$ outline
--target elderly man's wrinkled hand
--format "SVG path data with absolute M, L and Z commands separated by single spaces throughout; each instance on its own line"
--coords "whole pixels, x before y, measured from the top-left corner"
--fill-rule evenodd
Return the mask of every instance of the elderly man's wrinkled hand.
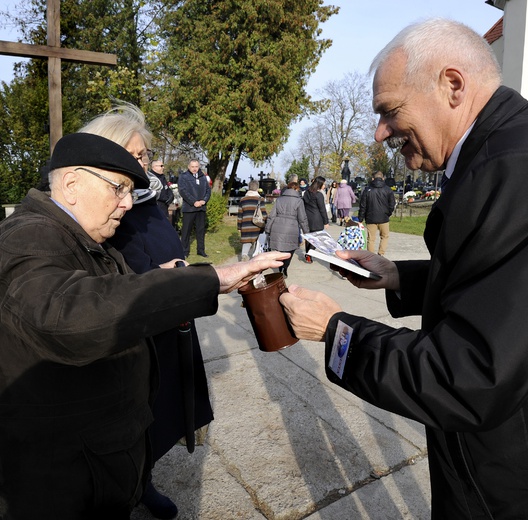
M 334 314 L 342 310 L 339 304 L 323 293 L 311 290 L 294 285 L 291 285 L 286 292 L 280 296 L 280 302 L 283 306 L 297 338 L 315 341 L 323 341 L 327 327 L 329 321 Z
M 260 254 L 245 262 L 241 262 L 223 267 L 215 267 L 218 276 L 220 281 L 220 293 L 227 293 L 244 285 L 255 277 L 256 275 L 269 268 L 277 268 L 283 265 L 282 261 L 290 257 L 290 253 L 286 253 L 275 251 Z

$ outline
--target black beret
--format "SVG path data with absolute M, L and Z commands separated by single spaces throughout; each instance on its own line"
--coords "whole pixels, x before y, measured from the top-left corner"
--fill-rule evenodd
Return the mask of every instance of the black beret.
M 57 143 L 52 154 L 50 166 L 50 170 L 71 166 L 90 166 L 126 175 L 132 178 L 135 188 L 145 189 L 149 187 L 150 182 L 143 168 L 135 158 L 125 148 L 110 140 L 100 136 L 88 133 L 74 133 L 62 137 Z

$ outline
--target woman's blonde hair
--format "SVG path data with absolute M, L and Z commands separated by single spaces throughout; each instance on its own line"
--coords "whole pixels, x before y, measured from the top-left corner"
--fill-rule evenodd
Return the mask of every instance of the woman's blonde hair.
M 146 124 L 145 116 L 141 110 L 133 104 L 122 102 L 105 113 L 96 117 L 79 130 L 79 132 L 95 134 L 111 140 L 124 147 L 126 146 L 134 134 L 137 133 L 141 135 L 147 149 L 151 149 L 152 135 Z

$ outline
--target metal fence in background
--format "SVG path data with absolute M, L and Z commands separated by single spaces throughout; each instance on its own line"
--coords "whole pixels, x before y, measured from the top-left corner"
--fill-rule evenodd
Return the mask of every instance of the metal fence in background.
M 429 213 L 431 208 L 434 203 L 434 200 L 421 200 L 410 203 L 405 202 L 397 196 L 396 198 L 397 202 L 397 205 L 393 214 L 393 217 L 400 217 L 427 216 Z

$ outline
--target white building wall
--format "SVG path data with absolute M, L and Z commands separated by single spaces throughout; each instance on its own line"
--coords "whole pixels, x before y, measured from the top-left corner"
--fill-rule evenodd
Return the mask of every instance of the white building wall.
M 528 66 L 526 62 L 528 59 L 528 29 L 527 25 L 528 7 L 528 0 L 508 0 L 505 5 L 504 12 L 504 17 L 503 38 L 498 39 L 496 47 L 494 43 L 494 49 L 498 58 L 502 66 L 504 84 L 518 91 L 526 98 L 528 98 Z M 502 61 L 499 54 L 501 43 L 503 47 L 502 56 Z
M 491 45 L 492 48 L 494 52 L 501 67 L 501 70 L 503 70 L 503 64 L 504 58 L 503 60 L 504 48 L 504 38 L 502 35 L 501 37 L 494 41 Z

